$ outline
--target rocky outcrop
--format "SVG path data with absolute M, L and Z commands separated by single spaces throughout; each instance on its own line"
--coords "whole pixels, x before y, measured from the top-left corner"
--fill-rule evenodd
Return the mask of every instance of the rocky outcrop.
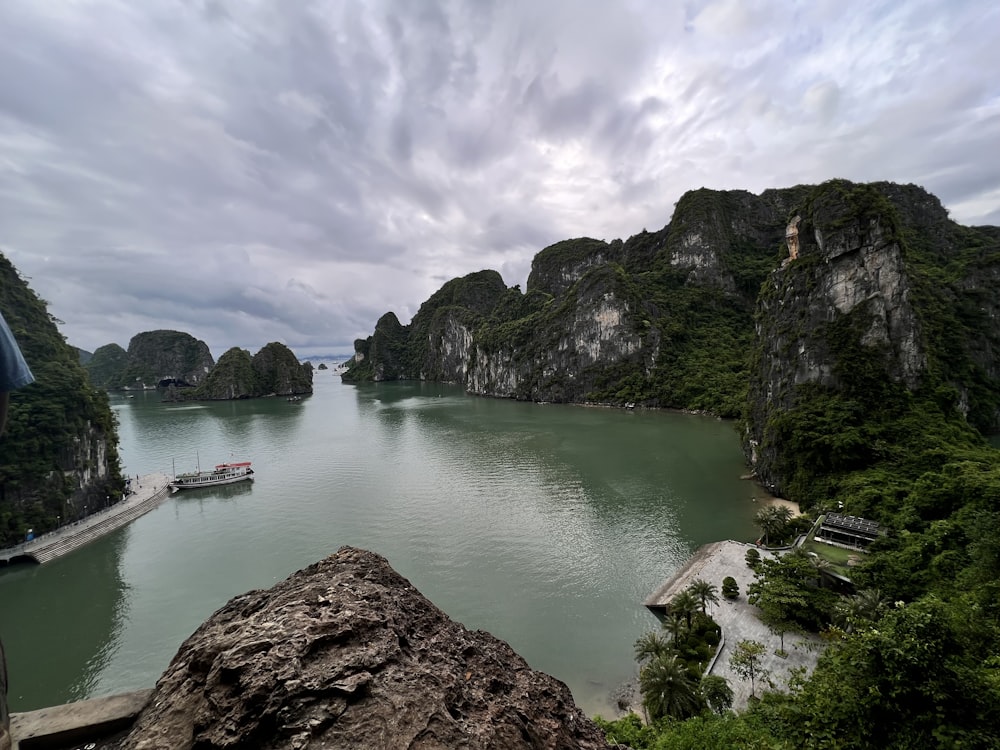
M 127 351 L 117 344 L 111 343 L 97 348 L 85 366 L 92 384 L 97 387 L 107 389 L 117 389 L 125 386 L 125 374 L 129 361 Z
M 126 389 L 148 389 L 173 385 L 181 387 L 196 386 L 203 382 L 214 365 L 214 360 L 206 343 L 187 333 L 169 330 L 158 330 L 140 333 L 133 337 L 128 346 L 128 363 L 123 376 L 123 384 Z
M 191 398 L 210 400 L 229 400 L 251 398 L 264 394 L 254 369 L 250 352 L 238 347 L 233 347 L 223 354 L 210 372 L 202 385 L 189 394 Z
M 186 640 L 159 681 L 148 705 L 122 746 L 135 750 L 177 750 L 246 747 L 265 749 L 373 748 L 606 748 L 601 732 L 577 709 L 565 684 L 532 669 L 507 644 L 482 631 L 470 631 L 447 617 L 375 553 L 347 547 L 265 591 L 254 591 L 231 600 Z
M 291 349 L 279 342 L 271 342 L 258 351 L 252 360 L 252 366 L 262 395 L 292 395 L 311 394 L 313 372 L 311 364 L 300 364 Z
M 1000 407 L 1000 333 L 996 325 L 1000 287 L 1000 251 L 990 238 L 952 223 L 936 198 L 915 187 L 880 183 L 859 186 L 836 179 L 811 191 L 785 229 L 788 256 L 765 284 L 758 301 L 756 364 L 751 378 L 745 446 L 749 461 L 760 479 L 774 491 L 787 492 L 791 460 L 782 432 L 822 399 L 838 398 L 838 417 L 825 429 L 815 424 L 816 446 L 828 441 L 817 456 L 832 470 L 863 467 L 873 427 L 861 427 L 901 393 L 934 390 L 936 400 L 948 408 L 947 385 L 957 395 L 951 405 L 983 430 L 996 425 Z M 805 434 L 800 425 L 793 430 L 800 437 Z M 841 434 L 830 434 L 834 424 Z
M 68 345 L 58 330 L 43 301 L 38 298 L 4 256 L 0 254 L 0 308 L 35 376 L 36 383 L 12 393 L 6 433 L 0 436 L 0 520 L 0 548 L 22 541 L 29 527 L 38 535 L 88 511 L 96 511 L 121 496 L 124 485 L 120 472 L 115 423 L 106 394 L 93 388 L 74 348 Z
M 313 369 L 311 363 L 300 364 L 291 350 L 280 342 L 273 342 L 263 347 L 253 358 L 248 351 L 235 347 L 227 351 L 211 371 L 203 384 L 192 391 L 176 394 L 178 398 L 201 400 L 232 400 L 274 395 L 290 396 L 312 393 L 312 383 Z
M 668 226 L 611 242 L 579 237 L 544 248 L 533 261 L 526 292 L 506 288 L 492 271 L 450 281 L 424 305 L 410 326 L 403 326 L 390 312 L 380 320 L 374 336 L 359 342 L 345 380 L 431 379 L 458 382 L 476 394 L 541 401 L 627 403 L 708 411 L 724 416 L 748 416 L 753 425 L 746 437 L 748 454 L 766 475 L 769 461 L 757 461 L 766 422 L 793 402 L 798 388 L 808 385 L 837 391 L 851 386 L 852 346 L 890 381 L 912 390 L 944 382 L 955 392 L 955 406 L 981 431 L 1000 430 L 1000 398 L 997 270 L 1000 266 L 997 236 L 988 228 L 958 227 L 936 199 L 917 186 L 881 182 L 866 186 L 836 180 L 818 187 L 804 186 L 762 192 L 696 190 L 683 195 Z M 474 280 L 479 286 L 476 294 L 464 293 Z

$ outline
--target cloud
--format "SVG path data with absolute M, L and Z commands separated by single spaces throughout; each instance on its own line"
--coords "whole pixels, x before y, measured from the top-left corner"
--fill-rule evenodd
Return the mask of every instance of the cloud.
M 992 74 L 1000 65 L 994 34 L 1000 11 L 980 0 L 945 6 L 926 0 L 911 3 L 649 2 L 388 2 L 173 0 L 96 0 L 82 5 L 41 0 L 11 0 L 1 5 L 0 90 L 0 248 L 50 303 L 71 343 L 90 349 L 155 328 L 178 327 L 206 340 L 217 357 L 232 345 L 255 350 L 272 339 L 314 351 L 347 350 L 388 309 L 407 321 L 444 280 L 484 268 L 500 270 L 508 284 L 524 283 L 534 253 L 553 241 L 585 234 L 608 240 L 663 226 L 683 190 L 700 187 L 759 189 L 831 178 L 916 182 L 937 193 L 959 221 L 996 221 L 1000 166 L 988 157 L 1000 142 L 1000 94 Z

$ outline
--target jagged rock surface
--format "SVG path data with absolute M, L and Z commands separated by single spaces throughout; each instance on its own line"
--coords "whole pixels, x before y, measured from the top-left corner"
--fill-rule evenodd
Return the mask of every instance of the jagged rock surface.
M 264 750 L 330 748 L 593 748 L 607 748 L 600 731 L 577 709 L 567 688 L 552 677 L 532 670 L 508 645 L 483 631 L 470 631 L 446 616 L 376 554 L 345 546 L 333 555 L 297 573 L 267 591 L 256 591 L 234 598 L 187 639 L 159 681 L 148 706 L 122 746 L 133 750 L 254 747 Z

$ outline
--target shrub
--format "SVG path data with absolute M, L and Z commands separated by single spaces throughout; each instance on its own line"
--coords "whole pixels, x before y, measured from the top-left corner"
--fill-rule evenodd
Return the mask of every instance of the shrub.
M 722 586 L 722 593 L 725 598 L 730 599 L 736 599 L 739 595 L 739 589 L 736 580 L 731 576 L 727 576 L 723 579 Z
M 756 548 L 750 547 L 745 554 L 745 558 L 747 566 L 752 569 L 756 569 L 760 562 L 761 556 Z

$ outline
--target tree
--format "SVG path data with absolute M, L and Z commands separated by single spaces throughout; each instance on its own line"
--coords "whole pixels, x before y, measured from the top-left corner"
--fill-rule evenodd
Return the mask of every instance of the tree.
M 723 579 L 722 586 L 722 595 L 728 599 L 736 599 L 739 595 L 739 589 L 738 584 L 733 576 L 727 576 Z
M 703 697 L 712 710 L 721 715 L 727 711 L 732 705 L 733 699 L 733 692 L 727 680 L 719 675 L 706 675 L 701 680 L 701 691 Z
M 729 661 L 730 667 L 740 678 L 751 681 L 751 697 L 755 697 L 755 680 L 760 679 L 765 679 L 770 676 L 770 672 L 763 667 L 763 658 L 766 651 L 764 644 L 758 641 L 748 640 L 743 640 L 737 643 Z
M 809 629 L 818 629 L 828 623 L 836 597 L 834 592 L 819 587 L 819 573 L 806 554 L 796 550 L 777 559 L 764 558 L 755 573 L 756 579 L 747 589 L 748 601 L 759 607 L 772 622 L 777 621 L 796 622 Z
M 755 516 L 755 523 L 760 527 L 764 537 L 765 546 L 770 546 L 772 539 L 781 539 L 787 532 L 789 523 L 792 517 L 792 511 L 786 506 L 770 506 L 759 510 Z
M 745 560 L 748 567 L 755 570 L 760 563 L 761 557 L 759 552 L 755 547 L 750 547 L 745 554 Z
M 707 603 L 717 604 L 719 602 L 718 593 L 718 588 L 714 585 L 702 579 L 696 579 L 687 589 L 700 603 L 702 614 L 707 616 Z
M 878 589 L 865 589 L 853 596 L 841 599 L 834 607 L 834 622 L 846 632 L 850 633 L 876 623 L 889 610 L 889 600 L 883 596 Z
M 654 631 L 649 631 L 636 640 L 634 646 L 635 660 L 641 664 L 655 659 L 662 656 L 667 656 L 674 652 L 670 643 L 663 638 L 660 634 Z
M 702 708 L 699 687 L 683 663 L 674 655 L 667 657 L 658 657 L 641 668 L 639 681 L 642 694 L 644 707 L 652 721 L 668 716 L 681 719 L 696 715 Z
M 689 590 L 685 590 L 675 596 L 670 602 L 670 614 L 676 618 L 683 617 L 689 630 L 691 626 L 692 616 L 699 606 L 699 602 Z

